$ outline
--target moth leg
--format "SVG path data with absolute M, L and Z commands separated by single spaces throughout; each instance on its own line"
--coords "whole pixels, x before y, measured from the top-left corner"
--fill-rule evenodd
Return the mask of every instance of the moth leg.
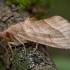
M 36 43 L 36 47 L 32 52 L 36 51 L 37 47 L 38 47 L 38 43 Z M 18 36 L 24 39 L 24 37 L 23 36 L 18 34 L 17 36 Z
M 36 43 L 36 46 L 32 52 L 35 52 L 36 51 L 38 47 L 38 43 Z
M 12 46 L 10 45 L 16 45 L 17 47 L 17 43 L 13 42 L 8 42 L 8 44 L 11 50 L 12 50 Z
M 8 42 L 8 45 L 12 52 L 12 49 L 11 42 Z
M 10 49 L 12 54 L 12 59 L 13 57 L 13 52 L 11 44 L 12 45 L 17 45 L 17 43 L 13 42 L 8 42 L 8 45 Z
M 8 45 L 11 51 L 11 52 L 13 56 L 13 52 L 11 44 L 15 45 L 14 44 L 16 43 L 12 42 L 8 42 Z
M 26 56 L 26 49 L 24 44 L 25 43 L 21 41 L 17 36 L 13 35 L 15 39 L 19 41 L 24 47 L 25 54 Z

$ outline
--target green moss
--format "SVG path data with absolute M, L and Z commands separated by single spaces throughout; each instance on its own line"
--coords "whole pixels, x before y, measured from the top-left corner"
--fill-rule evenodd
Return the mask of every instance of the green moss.
M 46 13 L 50 11 L 49 10 L 51 7 L 53 0 L 4 0 L 5 2 L 8 6 L 12 6 L 13 3 L 19 10 L 21 9 L 22 10 L 23 9 L 28 11 L 31 17 L 35 17 L 39 19 L 41 19 L 48 14 Z
M 13 4 L 8 0 L 4 0 L 7 5 L 10 6 Z
M 20 8 L 18 9 L 28 9 L 30 7 L 28 6 L 35 5 L 36 5 L 43 2 L 43 0 L 4 0 L 7 5 L 10 6 L 13 4 L 14 4 Z

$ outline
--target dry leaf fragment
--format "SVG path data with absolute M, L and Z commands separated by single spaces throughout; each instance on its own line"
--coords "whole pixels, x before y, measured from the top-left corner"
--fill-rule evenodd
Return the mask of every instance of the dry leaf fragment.
M 53 17 L 41 20 L 38 20 L 34 18 L 28 18 L 23 22 L 21 22 L 8 28 L 8 29 L 2 32 L 0 32 L 0 35 L 9 41 L 11 41 L 11 40 L 16 43 L 23 44 L 21 42 L 33 41 L 34 42 L 46 45 L 57 48 L 68 49 L 70 49 L 70 23 L 66 20 L 63 18 L 59 16 L 53 16 Z

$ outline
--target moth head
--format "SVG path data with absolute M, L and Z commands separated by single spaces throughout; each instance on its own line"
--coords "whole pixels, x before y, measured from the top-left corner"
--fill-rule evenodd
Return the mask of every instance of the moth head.
M 8 41 L 10 41 L 11 40 L 10 35 L 8 32 L 0 32 L 0 37 L 2 37 Z

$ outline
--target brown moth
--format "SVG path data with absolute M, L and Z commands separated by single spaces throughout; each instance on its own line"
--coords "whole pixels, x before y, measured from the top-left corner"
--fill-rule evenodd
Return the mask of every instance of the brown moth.
M 60 16 L 53 16 L 53 17 L 41 20 L 38 20 L 34 18 L 28 18 L 23 22 L 18 23 L 10 27 L 6 30 L 2 32 L 0 32 L 0 35 L 8 41 L 10 47 L 10 44 L 15 44 L 16 45 L 21 44 L 25 45 L 23 44 L 29 41 L 30 41 L 42 44 L 53 47 L 58 48 L 66 49 L 70 49 L 70 23 L 66 20 Z

